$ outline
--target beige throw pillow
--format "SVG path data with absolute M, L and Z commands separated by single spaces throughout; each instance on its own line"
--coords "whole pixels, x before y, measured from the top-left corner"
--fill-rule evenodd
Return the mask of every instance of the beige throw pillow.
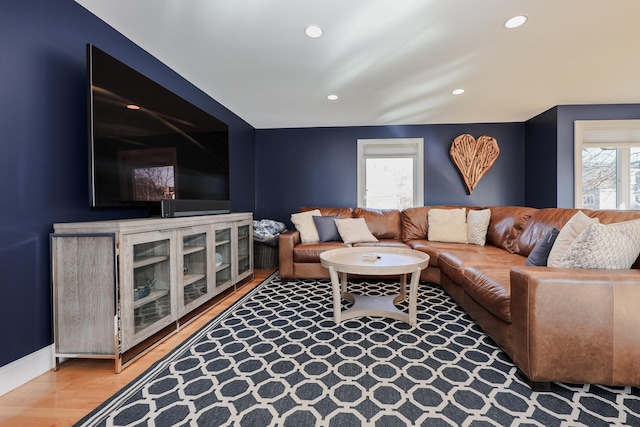
M 379 240 L 370 232 L 364 218 L 347 218 L 343 219 L 336 219 L 335 223 L 341 238 L 346 243 L 351 243 L 376 242 Z
M 485 245 L 487 232 L 489 226 L 491 213 L 490 209 L 478 210 L 471 209 L 467 215 L 467 235 L 468 243 L 483 246 Z
M 466 208 L 460 208 L 458 209 L 430 209 L 428 213 L 428 240 L 433 241 L 462 243 L 468 243 L 466 217 Z
M 549 254 L 547 265 L 550 267 L 562 267 L 562 259 L 569 247 L 582 231 L 584 231 L 589 225 L 599 223 L 599 219 L 589 217 L 581 211 L 578 211 L 562 228 L 559 233 Z
M 314 210 L 292 214 L 291 217 L 291 221 L 294 225 L 296 229 L 300 234 L 302 244 L 303 243 L 315 243 L 320 241 L 316 226 L 312 216 L 321 216 L 320 210 L 316 209 Z
M 633 220 L 605 225 L 596 223 L 588 226 L 575 240 L 568 248 L 561 261 L 562 267 L 573 268 L 630 269 L 640 253 L 640 220 Z

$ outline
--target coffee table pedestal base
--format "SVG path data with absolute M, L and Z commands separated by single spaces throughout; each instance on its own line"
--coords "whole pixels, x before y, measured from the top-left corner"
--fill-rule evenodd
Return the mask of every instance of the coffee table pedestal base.
M 329 270 L 332 283 L 334 315 L 334 320 L 337 325 L 343 320 L 365 316 L 376 316 L 392 318 L 402 321 L 413 327 L 417 326 L 417 290 L 421 269 L 417 268 L 411 275 L 411 279 L 409 291 L 409 312 L 407 313 L 398 309 L 395 304 L 406 299 L 406 274 L 401 275 L 400 290 L 399 294 L 384 296 L 370 296 L 354 294 L 347 291 L 347 273 L 343 272 L 337 273 L 334 268 L 330 266 Z M 341 297 L 355 304 L 345 311 L 341 311 Z
M 345 320 L 357 317 L 368 316 L 375 316 L 392 318 L 410 324 L 410 318 L 408 313 L 402 311 L 396 307 L 394 303 L 401 301 L 405 298 L 401 294 L 384 296 L 370 296 L 347 293 L 342 294 L 342 298 L 347 300 L 353 302 L 353 306 L 341 312 L 340 315 L 341 320 Z

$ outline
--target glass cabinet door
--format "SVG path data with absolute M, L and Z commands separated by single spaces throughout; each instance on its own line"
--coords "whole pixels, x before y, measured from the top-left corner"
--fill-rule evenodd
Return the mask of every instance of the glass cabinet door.
M 181 238 L 182 248 L 182 268 L 181 280 L 180 305 L 180 315 L 185 314 L 195 301 L 197 306 L 201 300 L 206 298 L 209 292 L 208 286 L 209 282 L 209 264 L 208 235 L 206 227 L 199 230 L 195 230 L 188 233 L 183 232 Z
M 172 288 L 173 275 L 172 270 L 172 258 L 171 254 L 172 238 L 164 234 L 165 238 L 158 240 L 140 241 L 134 236 L 130 245 L 125 243 L 126 248 L 121 256 L 127 257 L 125 264 L 132 262 L 132 277 L 123 283 L 123 295 L 121 295 L 121 313 L 123 334 L 122 338 L 123 352 L 144 338 L 151 335 L 169 324 L 177 318 L 173 301 Z M 159 235 L 163 233 L 152 233 Z
M 231 245 L 232 229 L 230 225 L 221 225 L 216 227 L 214 240 L 215 252 L 215 294 L 221 292 L 233 284 L 232 279 L 232 254 Z

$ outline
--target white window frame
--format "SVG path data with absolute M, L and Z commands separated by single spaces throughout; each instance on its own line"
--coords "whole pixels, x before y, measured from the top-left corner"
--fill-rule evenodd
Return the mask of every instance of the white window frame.
M 618 176 L 617 191 L 617 209 L 624 209 L 630 207 L 630 178 L 629 174 L 630 147 L 640 147 L 640 120 L 575 120 L 574 125 L 574 207 L 583 208 L 582 187 L 583 182 L 582 169 L 582 149 L 591 147 L 604 148 L 608 147 L 620 149 L 617 167 Z
M 389 138 L 387 139 L 357 139 L 357 187 L 358 207 L 366 207 L 366 160 L 369 158 L 412 158 L 414 166 L 413 186 L 414 196 L 413 194 L 414 206 L 424 206 L 424 138 Z

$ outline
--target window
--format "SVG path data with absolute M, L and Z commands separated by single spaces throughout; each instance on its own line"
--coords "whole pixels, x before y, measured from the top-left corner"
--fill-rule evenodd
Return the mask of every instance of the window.
M 599 209 L 640 209 L 640 120 L 610 121 L 575 121 L 575 206 L 580 208 Z
M 370 208 L 385 209 L 403 209 L 414 206 L 422 206 L 424 202 L 423 165 L 423 138 L 402 138 L 400 139 L 365 139 L 357 141 L 358 159 L 358 206 Z

